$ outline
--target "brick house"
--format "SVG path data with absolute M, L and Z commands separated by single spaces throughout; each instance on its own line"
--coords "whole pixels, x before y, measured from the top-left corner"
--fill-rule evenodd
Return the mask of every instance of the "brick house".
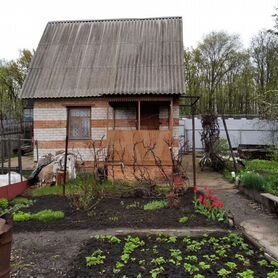
M 135 19 L 48 22 L 33 59 L 21 93 L 21 98 L 34 101 L 34 139 L 38 145 L 39 157 L 65 149 L 66 134 L 69 139 L 69 150 L 77 153 L 82 161 L 83 167 L 92 167 L 97 154 L 97 160 L 103 161 L 108 168 L 108 176 L 115 178 L 132 178 L 135 172 L 142 167 L 151 173 L 151 176 L 159 176 L 159 171 L 153 155 L 159 157 L 160 163 L 169 174 L 172 170 L 171 148 L 176 154 L 179 146 L 179 96 L 184 93 L 182 20 L 178 17 Z M 150 151 L 150 145 L 155 150 L 152 155 Z

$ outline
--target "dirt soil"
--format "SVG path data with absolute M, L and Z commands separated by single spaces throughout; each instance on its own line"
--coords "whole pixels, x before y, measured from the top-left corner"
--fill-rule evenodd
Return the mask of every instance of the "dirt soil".
M 65 213 L 65 219 L 50 222 L 28 221 L 15 223 L 14 228 L 15 232 L 55 231 L 82 229 L 90 229 L 95 230 L 100 229 L 120 227 L 145 228 L 160 228 L 183 227 L 186 225 L 186 227 L 219 227 L 219 224 L 210 221 L 206 218 L 200 215 L 194 213 L 193 202 L 193 193 L 190 189 L 181 199 L 181 207 L 177 209 L 166 208 L 152 211 L 145 211 L 143 208 L 144 204 L 154 200 L 149 198 L 104 198 L 89 215 L 83 211 L 77 211 L 71 207 L 68 200 L 61 196 L 45 196 L 37 198 L 32 198 L 36 201 L 34 205 L 24 211 L 35 212 L 47 209 L 60 210 Z M 183 224 L 179 223 L 179 219 L 184 216 L 188 216 L 189 220 L 187 224 Z M 129 208 L 130 205 L 137 205 L 134 207 Z
M 163 266 L 164 270 L 158 277 L 173 277 L 177 278 L 188 277 L 193 277 L 195 273 L 201 274 L 208 278 L 220 277 L 217 272 L 223 268 L 230 269 L 224 264 L 228 262 L 235 262 L 237 268 L 228 275 L 229 278 L 238 277 L 236 273 L 245 271 L 249 269 L 253 270 L 257 277 L 266 277 L 268 272 L 274 271 L 274 266 L 259 266 L 257 261 L 263 259 L 263 255 L 249 243 L 248 250 L 252 250 L 253 255 L 248 255 L 238 246 L 234 246 L 227 248 L 227 256 L 216 259 L 215 263 L 209 262 L 207 258 L 203 257 L 205 255 L 215 255 L 215 250 L 214 243 L 207 243 L 203 245 L 199 251 L 187 251 L 188 244 L 183 242 L 183 238 L 177 238 L 176 243 L 169 243 L 162 242 L 160 238 L 156 236 L 140 237 L 144 242 L 144 246 L 137 248 L 130 256 L 131 260 L 122 268 L 119 274 L 114 274 L 112 269 L 116 267 L 116 263 L 121 261 L 121 256 L 123 253 L 123 249 L 126 242 L 126 237 L 117 237 L 121 239 L 120 244 L 111 243 L 106 240 L 101 240 L 91 239 L 80 249 L 80 253 L 73 261 L 72 268 L 67 275 L 68 278 L 87 277 L 135 277 L 140 273 L 142 277 L 151 277 L 150 271 L 155 268 Z M 98 249 L 100 249 L 106 257 L 103 264 L 95 266 L 87 267 L 85 259 Z M 170 254 L 170 249 L 179 249 L 182 253 L 182 259 L 180 265 L 175 265 L 167 260 L 174 259 Z M 193 274 L 190 274 L 184 270 L 184 262 L 190 263 L 200 269 Z M 247 267 L 244 263 L 234 256 L 239 253 L 251 262 Z M 152 260 L 162 256 L 166 262 L 160 265 L 155 265 Z M 198 264 L 201 260 L 212 267 L 207 270 L 202 270 Z M 198 262 L 190 262 L 185 256 L 197 256 Z M 221 247 L 228 242 L 219 240 Z M 205 238 L 194 238 L 195 240 L 200 241 Z M 144 263 L 138 263 L 144 259 Z M 219 235 L 214 235 L 218 238 Z

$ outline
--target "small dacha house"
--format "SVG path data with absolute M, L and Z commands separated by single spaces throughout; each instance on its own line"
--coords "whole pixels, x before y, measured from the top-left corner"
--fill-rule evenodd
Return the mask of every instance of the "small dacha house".
M 116 179 L 127 179 L 157 177 L 161 174 L 161 168 L 168 174 L 172 173 L 173 160 L 179 149 L 179 96 L 184 93 L 182 17 L 168 17 L 166 18 L 66 21 L 49 22 L 46 27 L 34 56 L 21 93 L 21 98 L 34 101 L 34 139 L 38 145 L 39 157 L 66 149 L 66 135 L 68 135 L 68 151 L 76 153 L 83 166 L 88 168 L 103 164 L 108 170 L 108 177 Z

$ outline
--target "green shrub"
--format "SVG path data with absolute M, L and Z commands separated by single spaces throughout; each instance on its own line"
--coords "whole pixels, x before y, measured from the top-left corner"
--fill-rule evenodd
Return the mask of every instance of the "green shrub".
M 32 214 L 30 213 L 20 212 L 18 212 L 14 214 L 13 217 L 13 221 L 16 222 L 21 222 L 28 221 L 32 219 Z
M 243 186 L 250 189 L 254 189 L 258 191 L 263 191 L 264 185 L 264 178 L 258 174 L 257 174 L 253 172 L 250 172 L 243 174 L 241 178 L 241 182 Z
M 273 174 L 278 174 L 278 161 L 260 160 L 249 160 L 245 161 L 247 169 L 251 171 L 264 172 L 264 173 Z
M 0 198 L 0 209 L 6 209 L 7 208 L 9 204 L 8 200 L 4 198 Z
M 32 215 L 32 220 L 34 220 L 46 222 L 56 220 L 65 218 L 64 217 L 64 212 L 60 211 L 44 210 Z
M 179 223 L 184 224 L 186 224 L 189 220 L 189 218 L 187 217 L 183 217 L 179 219 Z
M 33 205 L 34 201 L 23 197 L 19 197 L 17 198 L 16 198 L 11 201 L 10 200 L 10 205 L 15 205 L 19 204 L 26 205 L 28 207 L 32 205 Z
M 20 222 L 32 220 L 41 221 L 46 222 L 61 219 L 65 218 L 64 217 L 64 212 L 60 211 L 44 210 L 34 214 L 30 213 L 20 212 L 14 214 L 13 216 L 13 220 L 16 222 Z
M 265 192 L 270 193 L 276 195 L 278 194 L 278 177 L 276 176 L 262 176 L 256 173 L 252 172 L 248 172 L 243 174 L 241 178 L 241 182 L 244 187 L 256 190 L 260 192 Z
M 144 210 L 148 211 L 162 209 L 162 208 L 166 208 L 168 206 L 168 202 L 165 200 L 155 200 L 157 201 L 152 201 L 144 205 Z

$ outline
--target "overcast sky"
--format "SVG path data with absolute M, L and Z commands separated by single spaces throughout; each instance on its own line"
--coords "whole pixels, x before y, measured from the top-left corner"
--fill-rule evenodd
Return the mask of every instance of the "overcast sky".
M 275 12 L 274 8 L 278 6 L 278 0 L 77 0 L 6 0 L 1 1 L 0 24 L 0 59 L 8 60 L 17 58 L 19 53 L 19 48 L 36 49 L 44 29 L 48 21 L 59 20 L 92 19 L 127 18 L 171 16 L 183 16 L 184 40 L 185 47 L 196 46 L 207 32 L 224 30 L 230 33 L 235 33 L 239 34 L 245 47 L 249 45 L 250 40 L 259 30 L 273 27 L 274 21 L 271 15 Z

